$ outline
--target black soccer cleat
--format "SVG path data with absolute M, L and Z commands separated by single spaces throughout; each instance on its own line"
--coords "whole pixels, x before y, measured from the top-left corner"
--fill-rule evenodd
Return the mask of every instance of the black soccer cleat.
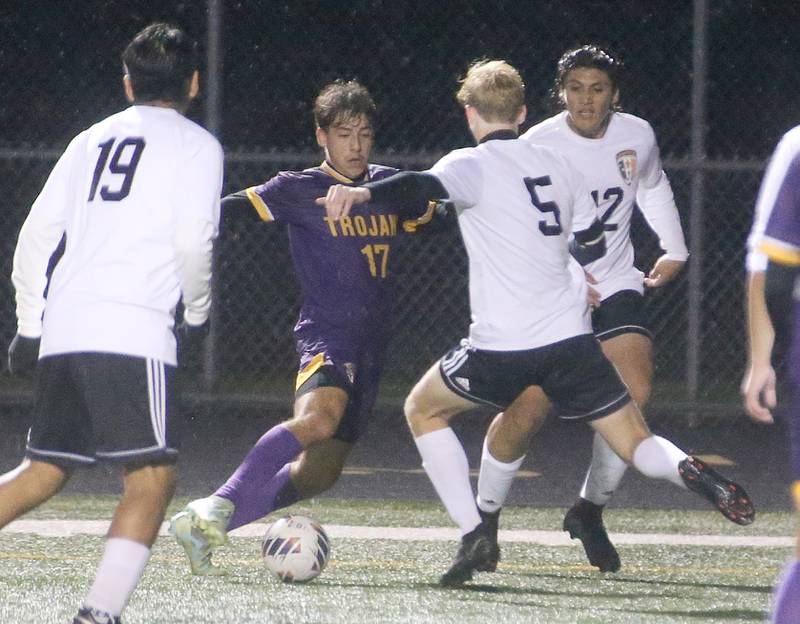
M 580 540 L 590 563 L 602 572 L 617 572 L 621 565 L 618 553 L 614 546 L 610 541 L 602 520 L 603 505 L 597 505 L 581 497 L 566 513 L 563 523 L 563 530 L 569 532 L 570 538 Z
M 491 561 L 499 559 L 499 549 L 496 544 L 493 545 L 485 531 L 485 527 L 481 524 L 472 531 L 462 537 L 461 544 L 451 567 L 440 579 L 440 585 L 446 587 L 457 587 L 472 579 L 474 571 L 483 569 L 489 565 Z
M 488 572 L 496 572 L 497 565 L 501 558 L 498 540 L 498 533 L 500 509 L 494 512 L 488 512 L 478 509 L 482 522 L 486 536 L 489 540 L 493 547 L 493 552 L 495 556 L 476 569 L 477 571 Z
M 753 503 L 742 487 L 736 483 L 727 479 L 695 457 L 690 456 L 679 463 L 678 469 L 683 481 L 689 489 L 701 495 L 710 501 L 729 520 L 740 525 L 749 525 L 754 521 L 755 511 Z
M 121 624 L 121 619 L 105 612 L 99 611 L 89 607 L 80 607 L 80 610 L 73 620 L 71 624 Z

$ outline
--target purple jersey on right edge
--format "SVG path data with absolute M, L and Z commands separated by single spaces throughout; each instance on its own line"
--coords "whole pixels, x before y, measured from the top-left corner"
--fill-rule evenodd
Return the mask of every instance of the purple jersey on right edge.
M 784 155 L 783 176 L 778 187 L 761 243 L 761 250 L 769 256 L 772 261 L 782 264 L 793 265 L 800 265 L 800 141 L 793 152 Z
M 769 215 L 758 250 L 766 255 L 772 263 L 793 267 L 800 267 L 800 125 L 786 133 L 776 149 L 769 166 L 760 194 L 767 201 L 763 208 Z M 786 413 L 790 438 L 791 461 L 793 478 L 792 493 L 796 509 L 800 512 L 800 297 L 795 285 L 789 356 L 789 372 L 791 383 L 791 399 Z M 773 611 L 770 621 L 774 624 L 794 624 L 800 620 L 800 561 L 796 558 L 785 567 L 775 590 Z
M 788 132 L 783 138 L 773 156 L 769 169 L 774 170 L 770 193 L 769 216 L 758 249 L 774 263 L 789 266 L 800 266 L 800 127 Z M 791 343 L 789 351 L 789 372 L 792 388 L 792 399 L 788 413 L 791 442 L 792 464 L 796 502 L 800 510 L 800 443 L 800 302 L 795 291 L 794 316 L 792 322 Z
M 777 166 L 783 174 L 781 179 L 775 181 L 774 200 L 769 206 L 771 210 L 759 248 L 773 263 L 800 268 L 800 126 L 786 134 L 772 160 L 778 160 Z M 800 297 L 795 285 L 793 312 L 791 323 L 791 343 L 789 349 L 789 370 L 791 399 L 786 413 L 790 440 L 791 463 L 793 479 L 792 491 L 795 507 L 800 512 Z M 770 621 L 776 624 L 794 624 L 800 620 L 800 560 L 796 558 L 786 565 L 776 586 L 773 601 L 773 610 Z

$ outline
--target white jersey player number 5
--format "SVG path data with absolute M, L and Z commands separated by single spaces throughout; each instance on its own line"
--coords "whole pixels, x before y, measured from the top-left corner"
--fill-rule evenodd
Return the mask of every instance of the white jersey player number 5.
M 546 236 L 556 236 L 562 233 L 560 210 L 557 204 L 553 201 L 541 201 L 536 191 L 536 186 L 549 186 L 553 183 L 548 175 L 535 178 L 525 177 L 523 179 L 531 197 L 534 206 L 542 213 L 552 213 L 556 224 L 551 224 L 544 220 L 539 222 L 539 230 Z

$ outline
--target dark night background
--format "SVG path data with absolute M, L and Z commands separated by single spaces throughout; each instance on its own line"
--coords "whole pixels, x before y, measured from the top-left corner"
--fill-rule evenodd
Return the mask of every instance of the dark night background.
M 261 182 L 281 169 L 314 166 L 321 158 L 313 140 L 311 104 L 320 87 L 336 77 L 357 78 L 369 87 L 380 108 L 376 161 L 425 168 L 443 153 L 471 142 L 453 95 L 467 63 L 478 57 L 504 57 L 519 68 L 528 86 L 529 125 L 552 113 L 548 100 L 556 61 L 566 48 L 591 41 L 610 47 L 625 63 L 621 102 L 624 109 L 649 120 L 656 131 L 685 228 L 690 236 L 691 141 L 694 20 L 693 1 L 525 2 L 507 0 L 447 2 L 356 0 L 352 1 L 229 1 L 222 4 L 223 75 L 219 135 L 227 153 L 226 192 Z M 779 137 L 798 120 L 800 5 L 794 2 L 745 2 L 738 0 L 708 0 L 705 142 L 708 159 L 702 205 L 702 251 L 690 261 L 701 267 L 701 385 L 697 399 L 705 405 L 738 404 L 737 390 L 745 359 L 742 298 L 744 242 L 764 164 Z M 71 137 L 95 121 L 126 106 L 121 90 L 121 49 L 137 31 L 152 21 L 166 20 L 184 27 L 205 46 L 207 34 L 206 2 L 91 0 L 72 2 L 10 0 L 0 6 L 0 173 L 5 199 L 0 224 L 0 271 L 8 277 L 17 230 L 55 159 Z M 216 354 L 221 386 L 272 391 L 271 378 L 289 379 L 296 364 L 291 335 L 298 295 L 286 254 L 285 234 L 276 228 L 262 228 L 221 242 L 219 343 Z M 397 335 L 391 354 L 387 384 L 402 394 L 424 368 L 463 335 L 468 321 L 463 250 L 457 235 L 437 235 L 406 249 L 398 280 L 400 295 L 392 327 Z M 686 399 L 687 323 L 687 280 L 685 276 L 649 298 L 648 311 L 656 336 L 656 394 L 666 405 L 683 405 Z M 0 282 L 0 337 L 5 344 L 14 333 L 13 290 L 6 278 Z M 646 270 L 658 254 L 657 241 L 639 219 L 634 230 L 640 266 Z M 202 96 L 189 115 L 202 123 L 206 117 Z
M 443 152 L 468 140 L 452 98 L 456 79 L 471 60 L 481 56 L 504 57 L 520 69 L 528 84 L 531 123 L 543 116 L 555 61 L 567 47 L 594 40 L 609 46 L 628 66 L 622 100 L 624 107 L 652 121 L 658 131 L 665 156 L 683 156 L 688 150 L 693 3 L 685 0 L 670 2 L 524 2 L 504 0 L 490 2 L 353 1 L 223 2 L 224 92 L 222 138 L 226 146 L 256 149 L 312 148 L 309 104 L 321 86 L 335 77 L 358 77 L 371 89 L 383 113 L 382 147 L 386 150 Z M 106 1 L 11 1 L 0 7 L 0 139 L 4 145 L 30 144 L 60 147 L 79 130 L 124 105 L 119 85 L 121 49 L 134 33 L 149 22 L 163 19 L 182 26 L 203 43 L 206 35 L 206 2 Z M 778 136 L 796 122 L 798 70 L 796 29 L 800 24 L 800 9 L 795 2 L 709 1 L 708 154 L 715 158 L 765 158 Z

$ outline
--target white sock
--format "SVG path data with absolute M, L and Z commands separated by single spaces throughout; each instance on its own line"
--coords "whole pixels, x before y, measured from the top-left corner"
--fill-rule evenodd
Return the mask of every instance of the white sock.
M 670 442 L 662 437 L 653 435 L 642 441 L 636 448 L 633 455 L 633 465 L 644 475 L 653 478 L 666 479 L 685 489 L 687 489 L 678 471 L 678 464 L 686 458 L 687 454 Z
M 120 616 L 126 605 L 131 595 L 138 584 L 151 552 L 147 546 L 131 540 L 122 538 L 107 538 L 103 556 L 97 569 L 95 581 L 84 601 L 85 605 L 114 616 Z
M 459 527 L 463 535 L 475 529 L 481 522 L 475 503 L 469 476 L 469 467 L 467 458 L 461 443 L 451 428 L 447 427 L 414 438 L 422 460 L 422 465 L 451 518 Z
M 601 435 L 595 431 L 593 442 L 592 459 L 583 486 L 579 496 L 597 505 L 607 505 L 627 469 L 627 463 L 619 457 Z
M 502 462 L 493 457 L 488 448 L 487 440 L 484 439 L 477 489 L 478 489 L 477 504 L 480 510 L 492 513 L 501 508 L 504 504 L 513 481 L 524 459 L 525 455 L 511 462 Z

